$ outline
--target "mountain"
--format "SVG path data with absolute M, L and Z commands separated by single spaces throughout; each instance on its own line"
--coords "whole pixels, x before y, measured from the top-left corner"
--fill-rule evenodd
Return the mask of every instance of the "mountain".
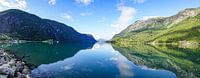
M 52 20 L 47 19 L 43 19 L 37 16 L 20 10 L 15 9 L 12 9 L 1 12 L 0 13 L 0 26 L 1 40 L 8 39 L 17 40 L 36 41 L 41 41 L 50 40 L 62 42 L 81 42 L 92 43 L 97 41 L 90 35 L 86 34 L 82 34 L 73 29 L 73 28 L 66 25 L 62 23 L 57 22 Z
M 196 43 L 198 44 L 200 41 L 200 7 L 198 8 L 189 8 L 181 11 L 177 14 L 169 17 L 158 17 L 145 20 L 141 20 L 137 21 L 118 34 L 114 36 L 112 40 L 117 43 L 121 44 L 122 42 L 123 44 L 130 43 L 147 43 L 151 42 L 158 43 L 176 43 L 185 42 L 185 43 L 189 42 Z

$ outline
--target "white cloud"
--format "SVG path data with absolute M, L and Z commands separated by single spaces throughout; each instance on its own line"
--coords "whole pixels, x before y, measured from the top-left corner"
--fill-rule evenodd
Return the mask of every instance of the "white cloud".
M 27 8 L 27 4 L 26 0 L 0 0 L 0 6 L 2 6 L 4 8 L 9 8 L 22 9 L 26 9 Z
M 120 4 L 131 3 L 129 2 L 136 4 L 140 4 L 145 2 L 147 0 L 120 0 Z
M 61 15 L 61 17 L 69 21 L 72 20 L 72 16 L 70 15 L 71 14 L 65 13 Z
M 134 16 L 136 13 L 136 9 L 134 8 L 122 5 L 121 4 L 118 8 L 118 9 L 121 13 L 120 16 L 119 16 L 117 21 L 116 22 L 116 23 L 110 25 L 115 28 L 115 30 L 112 34 L 114 35 L 118 33 L 124 29 L 128 26 L 129 22 L 133 20 Z
M 144 3 L 146 1 L 144 0 L 131 0 L 135 2 L 133 3 Z
M 147 20 L 152 18 L 161 17 L 159 16 L 144 16 L 143 15 L 142 20 Z
M 75 0 L 76 2 L 76 3 L 84 5 L 89 5 L 94 1 L 92 0 Z
M 0 6 L 0 10 L 4 9 L 2 8 L 4 7 Z
M 92 33 L 93 37 L 97 40 L 101 38 L 100 35 L 101 34 L 96 33 Z
M 92 12 L 87 12 L 89 13 L 85 12 L 87 13 L 80 13 L 81 16 L 89 16 L 93 14 Z
M 106 18 L 107 17 L 101 17 L 100 20 L 97 21 L 100 23 L 105 22 Z
M 48 4 L 49 3 L 51 5 L 55 5 L 56 4 L 56 0 L 49 0 Z

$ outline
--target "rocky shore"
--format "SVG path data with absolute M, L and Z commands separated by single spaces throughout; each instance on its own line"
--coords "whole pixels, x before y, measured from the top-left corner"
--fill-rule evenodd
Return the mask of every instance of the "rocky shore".
M 0 49 L 0 78 L 31 78 L 30 75 L 30 69 L 24 61 L 21 60 L 23 59 L 17 59 L 15 55 L 11 53 L 7 52 L 4 50 Z

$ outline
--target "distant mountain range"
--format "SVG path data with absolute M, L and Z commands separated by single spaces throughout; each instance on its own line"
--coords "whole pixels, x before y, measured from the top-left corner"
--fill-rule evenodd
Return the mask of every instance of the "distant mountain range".
M 0 32 L 1 34 L 0 39 L 3 40 L 9 39 L 16 40 L 36 41 L 41 41 L 50 40 L 62 42 L 76 42 L 93 43 L 97 41 L 91 36 L 93 35 L 83 34 L 82 34 L 73 29 L 73 28 L 66 25 L 62 23 L 57 22 L 52 20 L 47 19 L 43 19 L 37 16 L 20 10 L 15 9 L 11 9 L 1 12 L 0 13 Z
M 137 21 L 124 30 L 120 33 L 114 36 L 112 40 L 113 41 L 120 44 L 133 43 L 171 43 L 190 42 L 199 44 L 200 42 L 200 7 L 198 8 L 189 8 L 181 11 L 177 14 L 169 17 L 160 17 L 152 18 L 145 20 L 141 20 Z

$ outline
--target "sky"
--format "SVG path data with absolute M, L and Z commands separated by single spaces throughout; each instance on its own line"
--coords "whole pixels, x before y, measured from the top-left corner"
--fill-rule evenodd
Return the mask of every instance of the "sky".
M 191 8 L 200 7 L 200 0 L 0 0 L 0 11 L 3 11 L 9 9 L 20 9 L 27 12 L 34 14 L 42 18 L 54 20 L 65 24 L 72 27 L 79 32 L 88 34 L 92 34 L 96 39 L 111 39 L 113 36 L 129 26 L 131 24 L 138 20 L 144 20 L 149 18 L 161 16 L 164 17 L 171 16 L 187 8 Z

